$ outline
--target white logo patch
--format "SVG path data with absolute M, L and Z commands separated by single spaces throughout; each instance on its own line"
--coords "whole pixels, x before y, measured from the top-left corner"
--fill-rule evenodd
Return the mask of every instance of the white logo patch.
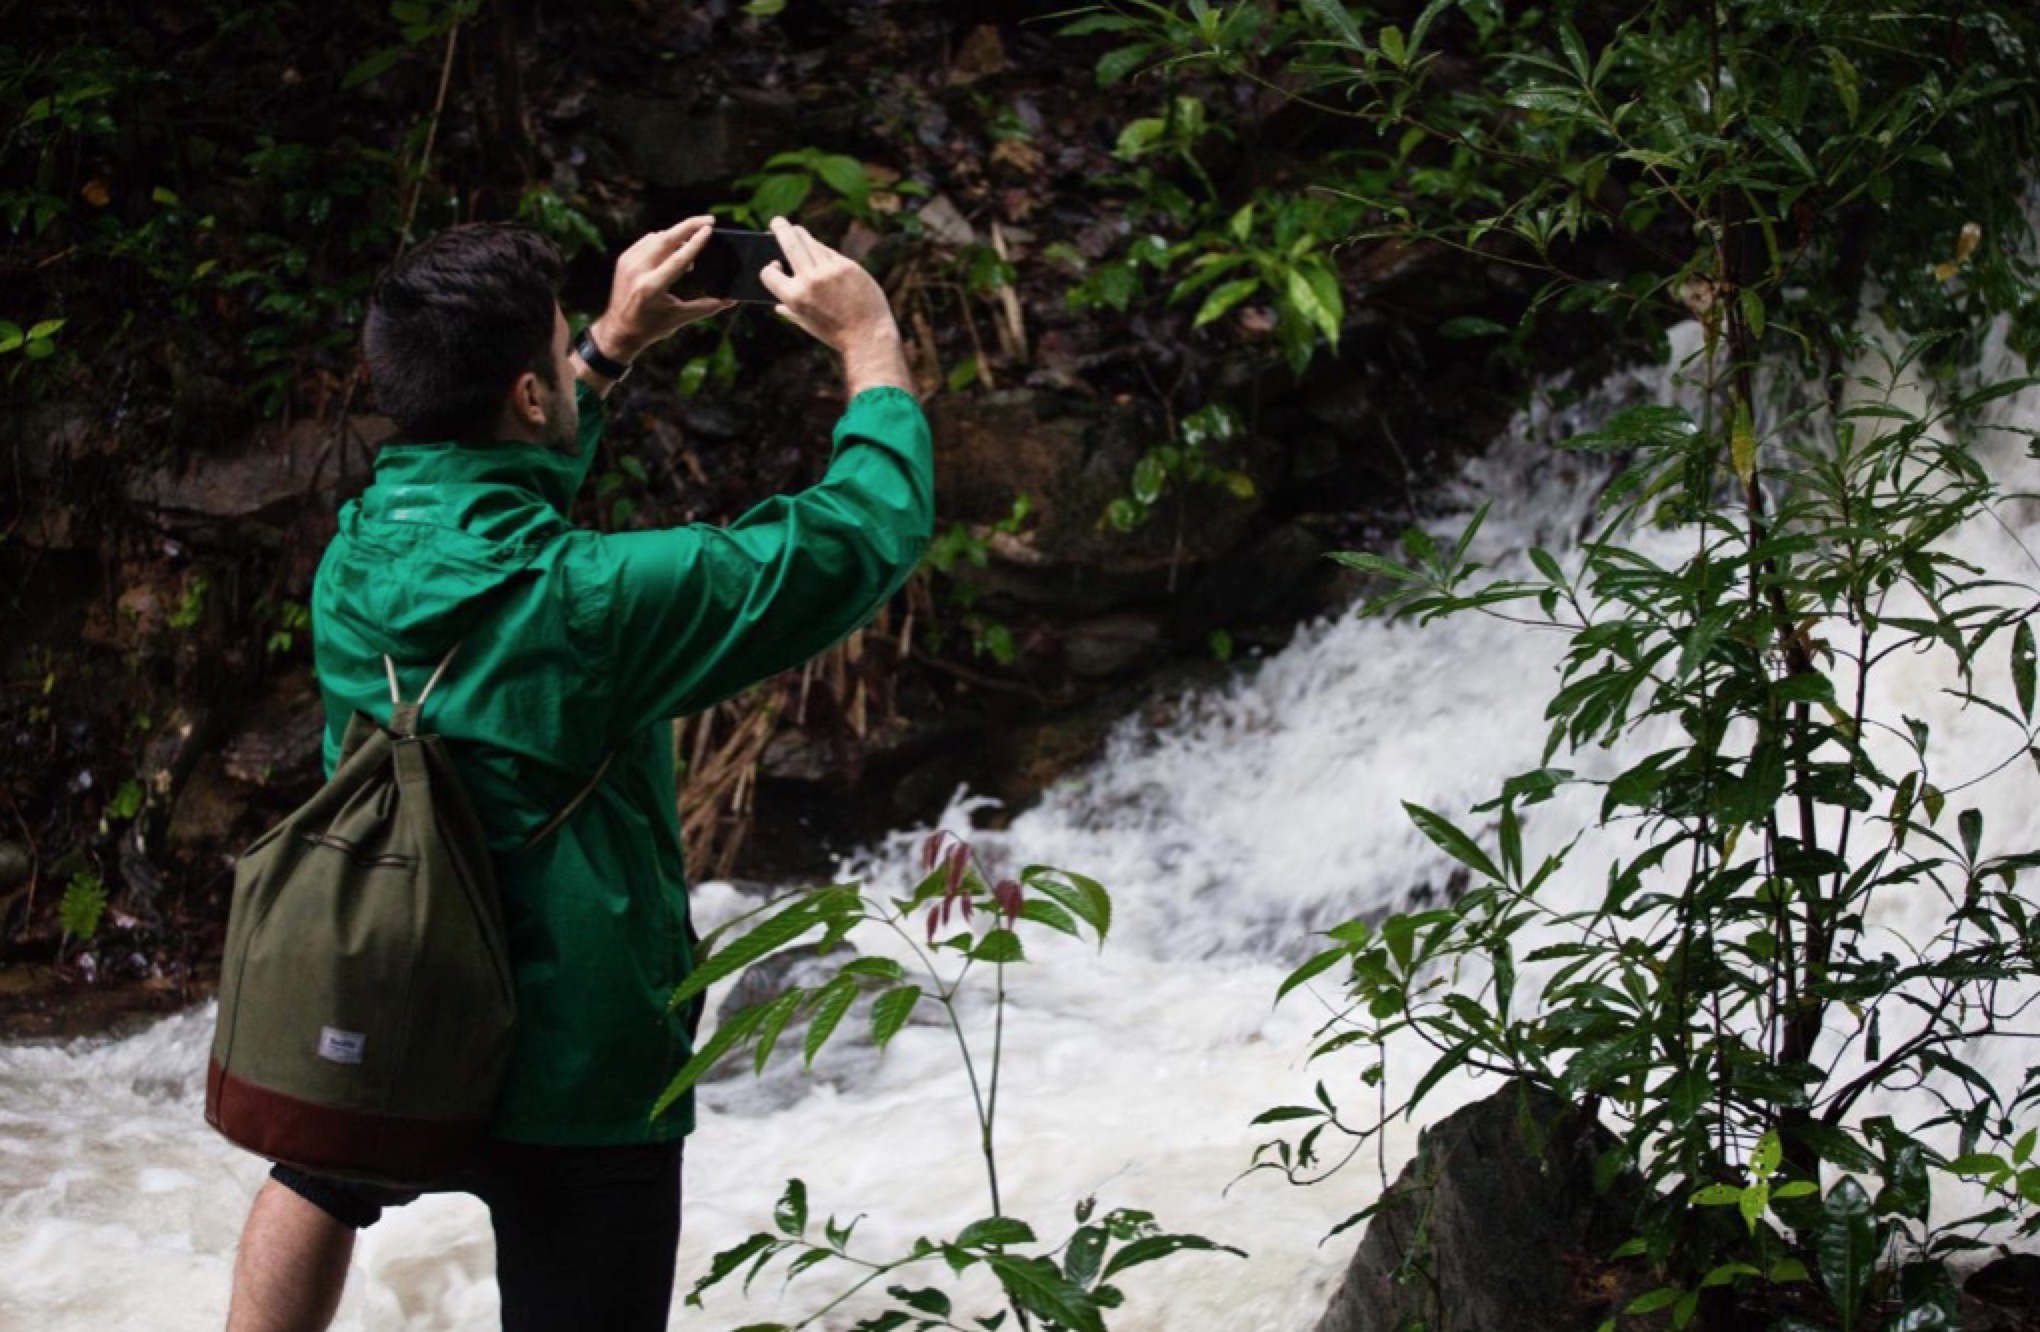
M 321 1031 L 317 1051 L 318 1057 L 336 1063 L 359 1066 L 363 1061 L 366 1038 L 365 1033 L 347 1031 L 325 1026 Z

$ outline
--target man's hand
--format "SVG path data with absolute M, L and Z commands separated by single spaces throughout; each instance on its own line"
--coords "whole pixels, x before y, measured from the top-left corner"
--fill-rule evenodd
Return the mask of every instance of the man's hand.
M 806 229 L 776 217 L 769 223 L 784 253 L 790 274 L 776 260 L 761 271 L 760 280 L 778 301 L 775 311 L 843 356 L 849 397 L 868 388 L 889 385 L 911 390 L 912 386 L 897 325 L 882 287 L 860 265 L 815 239 Z
M 682 300 L 670 295 L 670 289 L 689 269 L 713 231 L 714 219 L 705 215 L 687 219 L 670 228 L 645 235 L 618 257 L 608 307 L 590 329 L 602 354 L 629 363 L 650 346 L 665 339 L 685 325 L 729 309 L 735 302 L 718 299 Z

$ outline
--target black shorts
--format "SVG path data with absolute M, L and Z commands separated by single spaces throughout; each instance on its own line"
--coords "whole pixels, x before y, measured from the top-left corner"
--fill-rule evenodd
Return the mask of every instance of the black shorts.
M 563 1332 L 597 1327 L 622 1332 L 664 1332 L 670 1308 L 680 1227 L 682 1142 L 640 1146 L 560 1147 L 497 1143 L 477 1167 L 425 1192 L 464 1192 L 487 1204 L 495 1235 L 504 1332 Z M 278 1164 L 271 1177 L 354 1230 L 374 1224 L 386 1207 L 403 1206 L 421 1193 L 325 1178 Z

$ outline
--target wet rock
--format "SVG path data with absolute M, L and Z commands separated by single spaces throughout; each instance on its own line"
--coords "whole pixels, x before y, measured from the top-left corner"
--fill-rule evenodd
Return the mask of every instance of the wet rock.
M 1290 523 L 1272 529 L 1236 556 L 1217 562 L 1199 574 L 1173 606 L 1172 635 L 1181 643 L 1199 643 L 1214 631 L 1250 623 L 1294 618 L 1321 608 L 1324 590 L 1335 578 L 1337 566 L 1322 559 L 1324 544 L 1303 525 Z
M 217 756 L 208 756 L 202 760 L 177 795 L 169 816 L 165 836 L 167 846 L 174 852 L 187 853 L 200 852 L 228 844 L 249 806 L 244 791 L 226 777 Z
M 792 94 L 765 90 L 738 90 L 711 101 L 617 93 L 596 98 L 596 124 L 622 153 L 630 167 L 655 187 L 680 190 L 693 189 L 757 170 L 773 155 L 800 145 L 799 107 Z
M 1571 1274 L 1600 1259 L 1629 1236 L 1647 1186 L 1632 1172 L 1619 1177 L 1605 1195 L 1594 1188 L 1594 1162 L 1615 1140 L 1607 1130 L 1550 1093 L 1512 1082 L 1494 1095 L 1463 1108 L 1423 1132 L 1414 1158 L 1385 1195 L 1317 1332 L 1394 1332 L 1417 1325 L 1477 1332 L 1542 1332 L 1593 1326 L 1616 1313 L 1630 1295 L 1620 1280 L 1576 1288 Z
M 225 776 L 249 785 L 287 790 L 307 789 L 316 786 L 323 774 L 324 713 L 317 687 L 309 672 L 298 672 L 287 676 L 239 720 L 241 724 L 220 750 Z
M 1962 1284 L 1964 1311 L 1963 1325 L 1974 1332 L 2022 1332 L 2040 1326 L 2040 1254 L 2014 1253 L 1998 1258 L 1974 1272 Z
M 371 470 L 374 448 L 394 432 L 394 424 L 384 417 L 356 416 L 335 427 L 316 422 L 300 422 L 280 431 L 259 432 L 232 453 L 211 454 L 183 468 L 139 469 L 127 479 L 126 497 L 153 512 L 159 525 L 176 535 L 269 546 L 308 541 L 300 520 L 313 519 L 328 524 L 339 503 L 365 487 Z
M 1268 476 L 1279 464 L 1279 449 L 1269 440 L 1244 441 L 1243 468 L 1255 483 L 1255 497 L 1243 500 L 1214 485 L 1174 486 L 1145 522 L 1132 532 L 1109 531 L 1102 520 L 1110 503 L 1127 495 L 1135 462 L 1159 437 L 1159 429 L 1136 410 L 1048 389 L 1024 388 L 936 399 L 931 414 L 938 459 L 938 511 L 947 519 L 985 526 L 1008 518 L 1020 496 L 1028 499 L 1033 516 L 1018 534 L 997 540 L 993 570 L 968 572 L 971 582 L 1033 604 L 1104 609 L 1165 591 L 1171 578 L 1232 550 L 1252 528 Z
M 1064 662 L 1072 674 L 1087 679 L 1100 679 L 1127 674 L 1155 661 L 1167 648 L 1163 624 L 1157 616 L 1134 614 L 1115 614 L 1077 623 L 1064 632 L 1062 642 Z
M 27 848 L 15 842 L 0 841 L 0 892 L 8 891 L 27 881 L 32 870 L 33 860 Z

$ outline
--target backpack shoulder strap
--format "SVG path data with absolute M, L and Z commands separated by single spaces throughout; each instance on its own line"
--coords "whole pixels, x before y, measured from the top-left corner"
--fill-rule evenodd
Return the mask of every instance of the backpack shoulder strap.
M 414 703 L 403 701 L 394 662 L 386 653 L 383 658 L 389 680 L 392 704 L 391 732 L 402 739 L 416 736 L 421 711 L 430 694 L 461 647 L 462 642 L 456 642 L 438 664 Z M 615 756 L 614 750 L 605 754 L 595 773 L 567 804 L 509 855 L 518 856 L 535 848 L 563 826 L 594 793 L 603 780 Z
M 615 757 L 615 750 L 605 754 L 595 773 L 576 795 L 545 824 L 538 829 L 510 855 L 521 855 L 535 848 L 563 826 L 594 793 L 601 783 Z

